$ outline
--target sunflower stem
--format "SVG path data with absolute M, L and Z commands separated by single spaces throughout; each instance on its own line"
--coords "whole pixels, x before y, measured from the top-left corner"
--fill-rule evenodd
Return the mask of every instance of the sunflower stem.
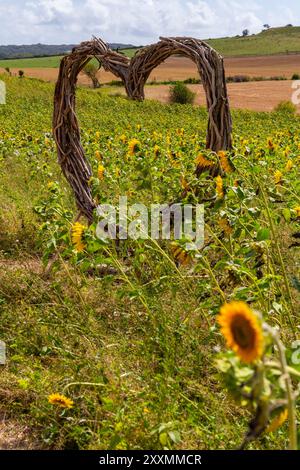
M 264 327 L 270 334 L 279 351 L 279 359 L 283 378 L 285 382 L 286 388 L 286 394 L 288 407 L 289 423 L 289 450 L 297 450 L 297 431 L 296 416 L 295 401 L 291 379 L 285 353 L 285 347 L 281 341 L 278 333 L 275 329 L 270 327 L 269 325 L 265 324 Z

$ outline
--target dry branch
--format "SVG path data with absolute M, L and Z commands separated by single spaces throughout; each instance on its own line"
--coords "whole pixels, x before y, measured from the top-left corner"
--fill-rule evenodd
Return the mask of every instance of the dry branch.
M 231 148 L 231 132 L 232 126 L 222 57 L 213 49 L 201 40 L 190 38 L 181 37 L 177 38 L 160 38 L 159 42 L 141 49 L 131 60 L 123 55 L 113 51 L 100 39 L 95 38 L 91 41 L 84 42 L 73 49 L 72 53 L 62 59 L 60 67 L 58 80 L 56 84 L 54 100 L 53 131 L 58 153 L 58 160 L 64 174 L 74 192 L 77 205 L 80 211 L 86 216 L 88 220 L 92 221 L 95 206 L 88 182 L 92 175 L 92 171 L 84 153 L 80 138 L 80 132 L 75 110 L 75 92 L 78 75 L 85 65 L 94 57 L 100 62 L 105 70 L 109 71 L 121 79 L 124 84 L 128 96 L 135 100 L 144 100 L 144 86 L 152 70 L 173 54 L 179 54 L 188 57 L 196 64 L 206 95 L 208 114 L 208 122 L 206 147 L 214 151 Z

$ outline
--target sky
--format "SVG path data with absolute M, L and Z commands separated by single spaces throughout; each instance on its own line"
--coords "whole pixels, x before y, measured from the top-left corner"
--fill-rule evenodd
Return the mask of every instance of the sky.
M 243 29 L 249 29 L 251 33 L 256 33 L 262 30 L 263 24 L 267 23 L 273 26 L 282 26 L 287 24 L 300 25 L 300 0 L 162 0 L 0 0 L 0 16 L 1 20 L 0 39 L 0 44 L 29 44 L 36 43 L 59 44 L 65 43 L 74 44 L 90 39 L 93 35 L 101 37 L 107 42 L 130 43 L 136 45 L 144 45 L 157 41 L 160 35 L 177 36 L 191 36 L 203 39 L 236 35 L 241 33 Z

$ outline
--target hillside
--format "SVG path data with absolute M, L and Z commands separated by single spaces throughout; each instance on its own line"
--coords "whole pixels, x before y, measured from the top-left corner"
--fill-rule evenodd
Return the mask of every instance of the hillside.
M 49 56 L 62 55 L 72 50 L 75 45 L 74 44 L 52 45 L 42 44 L 38 44 L 26 45 L 0 45 L 0 59 L 20 59 L 25 58 Z M 110 46 L 113 49 L 120 49 L 131 48 L 135 46 L 129 44 L 115 43 L 111 43 Z
M 244 56 L 263 55 L 284 54 L 300 52 L 300 27 L 280 27 L 278 28 L 271 28 L 255 35 L 251 35 L 246 37 L 220 38 L 216 39 L 209 39 L 205 41 L 213 47 L 225 57 L 230 56 Z
M 272 28 L 255 35 L 251 35 L 247 37 L 234 37 L 211 39 L 204 40 L 213 47 L 225 57 L 253 56 L 283 54 L 287 54 L 300 52 L 300 27 L 283 27 L 279 28 Z M 74 45 L 56 46 L 50 46 L 37 45 L 35 46 L 0 46 L 0 67 L 21 68 L 58 68 L 62 54 L 71 49 Z M 133 45 L 118 44 L 114 43 L 109 45 L 114 49 L 118 48 L 129 57 L 132 57 L 137 49 Z M 32 56 L 47 56 L 45 48 L 51 47 L 51 57 L 29 57 Z M 53 53 L 55 47 L 60 49 L 55 57 Z M 17 56 L 23 56 L 28 58 L 12 59 Z M 9 51 L 10 47 L 17 48 Z M 6 58 L 11 57 L 2 61 L 1 58 Z

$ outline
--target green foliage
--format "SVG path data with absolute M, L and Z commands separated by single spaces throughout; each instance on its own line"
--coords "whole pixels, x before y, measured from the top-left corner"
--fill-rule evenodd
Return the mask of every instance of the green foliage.
M 297 110 L 297 108 L 295 104 L 294 104 L 290 101 L 281 101 L 275 108 L 275 112 L 287 114 L 295 115 Z
M 189 89 L 185 84 L 181 82 L 177 82 L 174 86 L 170 87 L 170 103 L 187 104 L 193 104 L 196 94 Z

